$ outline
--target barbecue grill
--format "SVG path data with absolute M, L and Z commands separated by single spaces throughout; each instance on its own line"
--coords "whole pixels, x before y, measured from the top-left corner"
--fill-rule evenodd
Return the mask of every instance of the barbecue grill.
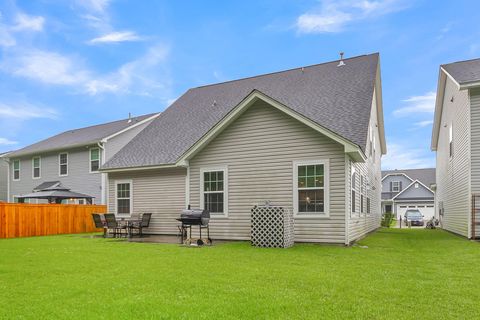
M 182 222 L 180 228 L 182 238 L 181 239 L 183 244 L 189 245 L 195 243 L 198 245 L 211 244 L 212 240 L 210 239 L 209 232 L 209 227 L 210 213 L 208 210 L 200 209 L 189 209 L 191 208 L 182 210 L 181 217 L 175 220 Z M 198 226 L 199 230 L 199 239 L 192 239 L 192 226 Z M 202 229 L 207 229 L 207 239 L 202 239 Z

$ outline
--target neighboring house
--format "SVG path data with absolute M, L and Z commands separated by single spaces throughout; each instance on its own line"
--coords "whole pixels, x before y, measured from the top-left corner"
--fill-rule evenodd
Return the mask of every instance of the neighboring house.
M 480 226 L 474 226 L 474 219 L 472 219 L 472 196 L 480 193 L 480 59 L 452 63 L 440 66 L 431 147 L 436 153 L 436 181 L 437 185 L 436 196 L 436 206 L 444 229 L 471 238 L 480 236 Z M 480 215 L 475 219 L 479 221 Z M 477 229 L 475 235 L 473 229 Z
M 9 168 L 9 202 L 17 202 L 17 196 L 31 193 L 36 187 L 46 182 L 60 182 L 66 187 L 73 191 L 93 196 L 95 203 L 105 203 L 106 195 L 105 191 L 106 175 L 99 172 L 99 167 L 149 124 L 159 114 L 150 114 L 141 116 L 93 126 L 67 131 L 8 154 Z
M 153 213 L 150 233 L 177 234 L 178 217 L 182 209 L 188 206 L 205 208 L 211 211 L 211 235 L 218 239 L 251 239 L 251 208 L 268 200 L 273 204 L 292 208 L 295 220 L 295 242 L 324 242 L 348 244 L 379 227 L 381 216 L 381 155 L 386 153 L 383 118 L 379 60 L 379 54 L 370 54 L 340 61 L 331 62 L 190 89 L 104 165 L 101 170 L 109 175 L 109 210 L 123 216 L 145 212 Z
M 6 157 L 9 153 L 0 153 L 0 202 L 7 202 L 8 196 L 8 162 L 6 161 Z
M 434 191 L 435 185 L 435 168 L 426 168 L 424 169 L 418 169 L 396 170 L 382 171 L 382 207 L 383 213 L 390 212 L 394 213 L 398 219 L 404 216 L 407 209 L 418 209 L 423 215 L 426 220 L 430 219 L 435 215 L 434 200 L 435 195 Z

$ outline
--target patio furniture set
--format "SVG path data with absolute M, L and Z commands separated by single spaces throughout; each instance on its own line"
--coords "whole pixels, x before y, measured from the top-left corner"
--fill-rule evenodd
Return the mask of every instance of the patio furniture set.
M 150 213 L 142 213 L 139 217 L 123 218 L 125 217 L 118 218 L 113 214 L 91 214 L 96 228 L 102 228 L 104 232 L 103 236 L 106 237 L 111 234 L 114 237 L 128 237 L 130 238 L 136 235 L 142 238 L 143 234 L 143 229 L 149 227 L 150 222 L 152 214 Z

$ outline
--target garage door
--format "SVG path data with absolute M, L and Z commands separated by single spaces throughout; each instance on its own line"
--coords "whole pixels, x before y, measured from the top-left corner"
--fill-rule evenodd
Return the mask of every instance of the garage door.
M 414 205 L 408 204 L 398 204 L 396 205 L 397 219 L 399 219 L 401 215 L 403 217 L 405 213 L 408 209 L 417 209 L 421 212 L 424 217 L 425 220 L 428 220 L 433 217 L 435 212 L 433 204 L 418 204 Z

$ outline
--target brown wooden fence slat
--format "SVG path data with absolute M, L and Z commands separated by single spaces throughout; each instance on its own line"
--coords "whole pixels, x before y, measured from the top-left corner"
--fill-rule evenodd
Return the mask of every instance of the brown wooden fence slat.
M 38 236 L 49 235 L 74 233 L 97 232 L 103 231 L 100 229 L 96 229 L 91 216 L 92 213 L 106 213 L 106 206 L 100 205 L 71 205 L 49 204 L 28 204 L 6 203 L 0 203 L 0 238 L 8 238 Z

